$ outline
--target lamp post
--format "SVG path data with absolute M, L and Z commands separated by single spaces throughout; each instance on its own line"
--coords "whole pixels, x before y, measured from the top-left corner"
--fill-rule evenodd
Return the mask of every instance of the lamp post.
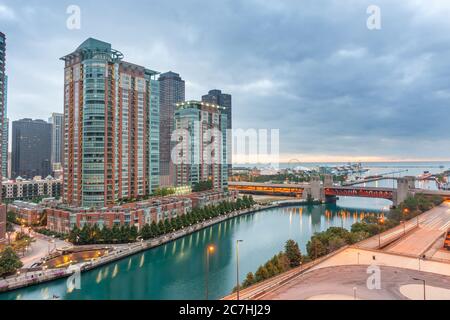
M 214 253 L 215 249 L 216 248 L 212 245 L 208 245 L 206 252 L 206 264 L 205 283 L 205 290 L 206 300 L 208 300 L 208 288 L 209 266 L 209 262 L 210 254 Z
M 236 272 L 237 290 L 237 300 L 239 300 L 240 296 L 239 297 L 240 292 L 240 288 L 239 273 L 239 243 L 244 241 L 242 240 L 236 240 L 236 268 L 237 274 Z
M 411 278 L 414 280 L 418 281 L 422 281 L 423 283 L 423 300 L 426 300 L 426 281 L 425 279 L 415 278 Z
M 379 240 L 379 250 L 381 247 L 381 227 L 378 234 L 379 238 L 378 236 Z M 379 220 L 379 225 L 383 225 L 384 223 L 384 217 L 381 217 Z

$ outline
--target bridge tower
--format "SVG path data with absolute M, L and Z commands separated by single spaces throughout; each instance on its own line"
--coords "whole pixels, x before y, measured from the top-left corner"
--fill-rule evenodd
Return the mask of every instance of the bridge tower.
M 333 187 L 333 176 L 328 174 L 327 173 L 324 177 L 324 188 L 328 188 Z
M 405 176 L 404 178 L 408 180 L 408 186 L 410 190 L 415 189 L 415 185 L 416 177 L 414 176 Z
M 405 177 L 397 179 L 397 190 L 393 195 L 393 201 L 395 206 L 401 205 L 400 204 L 404 201 L 405 201 L 407 197 L 411 194 L 410 187 L 414 182 L 411 183 L 411 181 L 410 177 Z
M 310 183 L 308 187 L 305 187 L 303 194 L 303 199 L 307 199 L 309 195 L 310 196 L 315 200 L 317 200 L 323 202 L 325 201 L 325 191 L 321 184 L 321 182 L 320 177 L 316 176 L 312 176 L 314 177 L 311 177 Z

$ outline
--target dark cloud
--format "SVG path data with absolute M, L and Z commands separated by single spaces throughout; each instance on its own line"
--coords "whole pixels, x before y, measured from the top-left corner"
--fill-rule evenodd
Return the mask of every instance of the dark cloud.
M 87 37 L 92 36 L 112 43 L 115 48 L 123 52 L 127 60 L 161 71 L 173 70 L 179 72 L 187 82 L 187 97 L 197 99 L 209 89 L 217 87 L 234 94 L 234 125 L 243 128 L 279 128 L 281 132 L 281 152 L 287 154 L 397 158 L 450 158 L 450 87 L 450 24 L 448 20 L 450 5 L 436 0 L 407 3 L 402 1 L 376 1 L 382 11 L 382 30 L 370 32 L 366 27 L 366 9 L 373 1 L 350 0 L 346 1 L 261 1 L 213 1 L 183 0 L 114 2 L 110 1 L 57 1 L 0 1 L 6 8 L 1 28 L 8 34 L 9 73 L 11 77 L 10 100 L 10 114 L 13 119 L 28 116 L 46 118 L 50 112 L 62 110 L 62 63 L 56 59 L 72 50 Z M 78 3 L 82 10 L 82 30 L 70 31 L 65 28 L 66 6 Z

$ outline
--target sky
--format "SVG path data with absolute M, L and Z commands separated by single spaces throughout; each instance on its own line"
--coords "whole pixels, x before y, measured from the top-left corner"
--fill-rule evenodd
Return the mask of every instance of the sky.
M 110 43 L 125 55 L 125 60 L 162 72 L 171 70 L 180 74 L 186 82 L 186 99 L 198 100 L 211 89 L 220 89 L 233 95 L 233 128 L 280 129 L 280 161 L 349 161 L 450 160 L 450 1 L 428 0 L 322 0 L 273 1 L 257 0 L 157 0 L 104 1 L 0 0 L 0 30 L 7 35 L 7 72 L 9 76 L 8 115 L 12 121 L 25 117 L 47 119 L 51 112 L 63 112 L 63 62 L 58 59 L 71 52 L 88 37 L 93 37 Z M 380 7 L 381 29 L 371 31 L 367 26 L 367 9 L 371 4 Z M 79 5 L 81 29 L 67 29 L 68 5 Z

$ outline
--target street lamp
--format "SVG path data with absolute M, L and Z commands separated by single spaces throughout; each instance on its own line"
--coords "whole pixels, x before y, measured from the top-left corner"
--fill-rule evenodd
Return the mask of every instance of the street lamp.
M 381 227 L 378 234 L 379 238 L 379 250 L 381 247 Z M 381 217 L 379 220 L 379 224 L 382 225 L 384 224 L 384 217 Z
M 240 287 L 239 274 L 239 243 L 244 241 L 242 240 L 236 240 L 236 268 L 237 274 L 236 278 L 237 284 L 237 300 L 239 300 Z
M 418 281 L 422 281 L 423 283 L 423 300 L 426 300 L 426 281 L 425 279 L 415 278 L 411 278 L 414 280 Z
M 205 284 L 205 290 L 206 300 L 208 300 L 208 285 L 209 267 L 209 262 L 210 254 L 213 254 L 215 250 L 215 249 L 214 245 L 208 245 L 206 252 L 206 265 Z

